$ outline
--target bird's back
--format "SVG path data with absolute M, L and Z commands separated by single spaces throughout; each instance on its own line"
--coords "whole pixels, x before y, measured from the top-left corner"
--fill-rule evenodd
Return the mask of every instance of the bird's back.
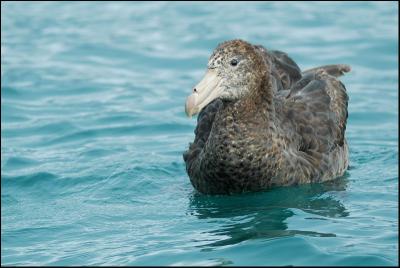
M 291 147 L 290 150 L 294 150 L 298 157 L 303 159 L 313 165 L 313 171 L 317 174 L 311 181 L 322 181 L 332 179 L 343 174 L 348 165 L 348 151 L 345 133 L 348 114 L 347 110 L 348 102 L 348 96 L 345 87 L 337 78 L 330 74 L 323 68 L 315 68 L 314 71 L 310 71 L 303 74 L 302 78 L 291 87 L 286 94 L 277 94 L 276 99 L 277 116 L 281 130 L 289 138 Z

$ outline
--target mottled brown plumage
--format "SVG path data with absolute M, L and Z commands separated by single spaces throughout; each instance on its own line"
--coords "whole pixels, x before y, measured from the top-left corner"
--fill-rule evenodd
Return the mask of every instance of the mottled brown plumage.
M 348 149 L 345 137 L 348 98 L 345 87 L 336 77 L 351 69 L 346 65 L 328 65 L 301 72 L 295 62 L 283 52 L 267 50 L 261 46 L 255 46 L 241 40 L 234 40 L 221 43 L 211 55 L 208 65 L 207 81 L 200 83 L 201 87 L 195 89 L 186 106 L 188 114 L 197 107 L 203 107 L 198 117 L 195 132 L 195 139 L 184 154 L 187 172 L 193 185 L 198 191 L 208 194 L 226 194 L 267 189 L 276 186 L 283 186 L 304 183 L 328 181 L 342 175 L 348 167 Z M 203 91 L 214 96 L 206 98 Z

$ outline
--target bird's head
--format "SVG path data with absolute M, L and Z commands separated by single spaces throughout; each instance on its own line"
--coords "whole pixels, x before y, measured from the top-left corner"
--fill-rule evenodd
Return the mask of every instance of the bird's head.
M 248 94 L 254 88 L 256 88 L 265 76 L 268 70 L 267 64 L 262 56 L 260 51 L 254 46 L 249 43 L 242 40 L 231 40 L 220 44 L 213 52 L 209 59 L 206 73 L 204 77 L 193 89 L 191 95 L 187 97 L 185 109 L 186 113 L 189 117 L 198 113 L 208 104 L 218 97 L 224 101 L 235 101 Z

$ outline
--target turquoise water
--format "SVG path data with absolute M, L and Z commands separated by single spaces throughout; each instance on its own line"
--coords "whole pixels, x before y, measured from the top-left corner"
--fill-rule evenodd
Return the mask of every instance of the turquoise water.
M 18 265 L 247 265 L 398 265 L 398 3 L 221 3 L 217 4 L 183 3 L 1 3 L 1 264 Z M 280 188 L 264 192 L 230 196 L 205 196 L 195 192 L 186 174 L 182 154 L 194 137 L 195 119 L 187 119 L 184 113 L 185 98 L 204 73 L 208 57 L 220 41 L 238 38 L 288 52 L 303 69 L 331 63 L 348 63 L 354 70 L 343 78 L 350 97 L 347 136 L 350 148 L 350 168 L 344 177 L 329 183 Z

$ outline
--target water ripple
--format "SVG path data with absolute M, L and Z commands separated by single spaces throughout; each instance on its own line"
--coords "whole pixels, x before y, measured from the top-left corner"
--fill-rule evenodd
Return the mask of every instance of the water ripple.
M 217 2 L 212 4 L 161 2 L 80 2 L 2 3 L 1 21 L 1 263 L 5 265 L 307 265 L 398 265 L 398 5 L 393 2 L 289 2 Z M 208 57 L 218 43 L 235 37 L 287 52 L 303 69 L 330 63 L 346 63 L 352 65 L 352 72 L 342 78 L 349 94 L 349 118 L 346 132 L 350 149 L 350 167 L 343 178 L 328 183 L 276 189 L 260 193 L 229 196 L 203 196 L 194 191 L 186 174 L 182 153 L 194 136 L 195 121 L 185 118 L 183 105 L 187 94 L 204 73 Z

